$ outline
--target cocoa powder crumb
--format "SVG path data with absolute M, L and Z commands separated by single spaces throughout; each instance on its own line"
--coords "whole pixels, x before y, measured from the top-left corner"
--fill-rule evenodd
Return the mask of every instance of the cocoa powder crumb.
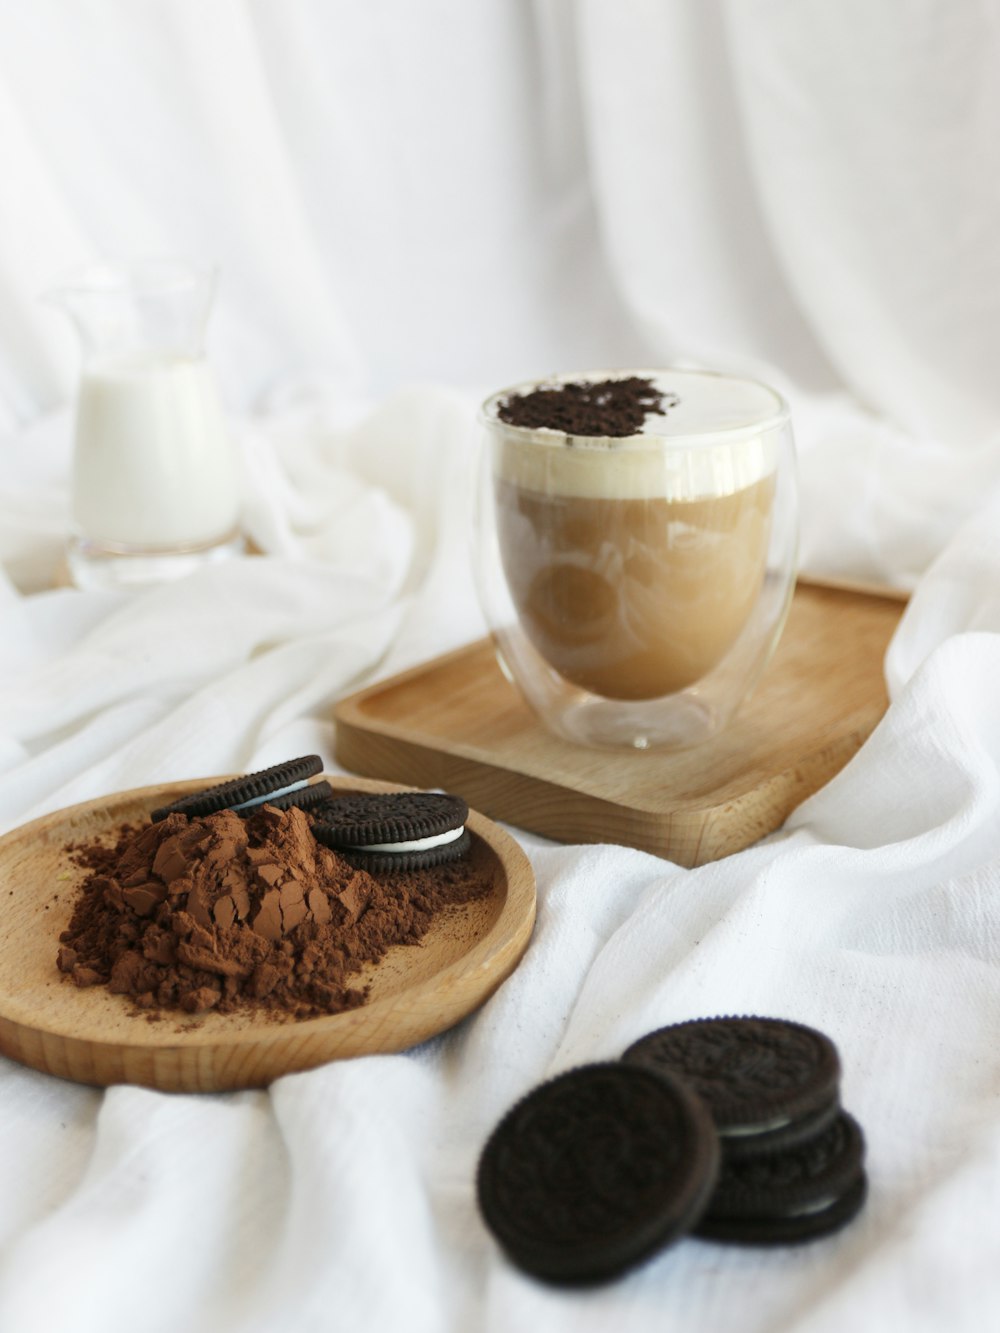
M 110 844 L 96 840 L 67 848 L 74 863 L 86 872 L 76 896 L 70 925 L 61 935 L 56 965 L 78 988 L 101 984 L 126 997 L 151 1020 L 165 1009 L 191 1014 L 259 1010 L 278 1018 L 304 1018 L 343 1011 L 364 1004 L 368 990 L 356 977 L 365 965 L 378 962 L 393 945 L 419 943 L 439 913 L 490 893 L 492 871 L 475 856 L 427 870 L 373 875 L 356 868 L 314 839 L 307 813 L 295 807 L 283 811 L 266 805 L 245 819 L 228 810 L 197 819 L 174 813 L 156 824 L 120 826 Z

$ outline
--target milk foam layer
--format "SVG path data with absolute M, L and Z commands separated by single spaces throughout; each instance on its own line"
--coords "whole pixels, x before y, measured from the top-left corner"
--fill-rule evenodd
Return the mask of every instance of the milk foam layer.
M 497 477 L 538 493 L 592 498 L 693 500 L 734 494 L 774 472 L 780 437 L 788 414 L 779 395 L 757 382 L 707 373 L 682 371 L 650 372 L 632 370 L 569 375 L 517 385 L 489 399 L 483 415 L 499 443 L 493 468 Z M 635 375 L 650 379 L 658 390 L 679 400 L 664 413 L 649 413 L 641 434 L 621 438 L 573 435 L 550 429 L 529 429 L 507 425 L 496 416 L 499 403 L 510 396 L 565 382 L 591 382 Z

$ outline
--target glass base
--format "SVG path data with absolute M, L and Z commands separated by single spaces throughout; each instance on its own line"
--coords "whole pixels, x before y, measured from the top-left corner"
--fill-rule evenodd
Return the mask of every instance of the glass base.
M 220 540 L 209 544 L 164 550 L 150 549 L 140 550 L 110 546 L 78 536 L 71 537 L 67 547 L 67 565 L 72 583 L 83 590 L 135 591 L 184 577 L 207 565 L 220 562 L 245 553 L 245 540 L 240 532 L 233 532 Z
M 723 720 L 713 708 L 695 697 L 685 696 L 645 703 L 618 702 L 586 696 L 580 701 L 562 701 L 561 705 L 550 701 L 546 713 L 538 713 L 542 721 L 556 734 L 575 743 L 592 746 L 640 751 L 662 748 L 679 749 L 695 746 L 705 742 L 720 729 Z
M 616 700 L 594 695 L 570 683 L 540 659 L 531 647 L 518 637 L 494 635 L 494 645 L 501 670 L 512 685 L 519 689 L 544 726 L 556 735 L 575 744 L 639 752 L 661 748 L 681 749 L 703 744 L 723 728 L 735 710 L 733 703 L 723 706 L 698 684 L 678 693 L 649 700 Z

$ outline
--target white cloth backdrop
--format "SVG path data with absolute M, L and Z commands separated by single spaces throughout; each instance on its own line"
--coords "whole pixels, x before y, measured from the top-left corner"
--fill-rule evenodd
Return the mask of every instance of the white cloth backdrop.
M 0 823 L 7 828 L 46 810 L 128 786 L 257 766 L 314 749 L 332 760 L 331 701 L 349 688 L 482 633 L 469 573 L 463 501 L 478 393 L 548 369 L 691 361 L 770 377 L 792 399 L 806 485 L 805 559 L 814 569 L 917 587 L 886 664 L 894 702 L 882 726 L 847 769 L 763 846 L 693 872 L 620 847 L 564 848 L 524 836 L 539 881 L 539 925 L 524 963 L 485 1008 L 454 1031 L 406 1055 L 353 1061 L 280 1081 L 267 1093 L 175 1098 L 123 1087 L 102 1095 L 0 1062 L 0 1330 L 40 1330 L 516 1330 L 979 1331 L 1000 1321 L 996 1199 L 1000 1190 L 1000 507 L 1000 381 L 993 364 L 1000 341 L 1000 6 L 927 0 L 731 0 L 282 2 L 0 0 Z M 824 1027 L 843 1051 L 846 1101 L 868 1130 L 872 1195 L 863 1217 L 840 1237 L 795 1251 L 748 1252 L 686 1241 L 619 1284 L 577 1296 L 538 1288 L 505 1265 L 477 1219 L 471 1183 L 477 1152 L 502 1110 L 539 1079 L 578 1062 L 615 1055 L 647 1028 L 684 1017 L 735 1011 L 785 1014 Z M 220 260 L 224 278 L 210 345 L 247 457 L 247 527 L 267 553 L 136 598 L 49 588 L 66 525 L 72 342 L 35 298 L 65 267 L 94 256 L 168 251 Z

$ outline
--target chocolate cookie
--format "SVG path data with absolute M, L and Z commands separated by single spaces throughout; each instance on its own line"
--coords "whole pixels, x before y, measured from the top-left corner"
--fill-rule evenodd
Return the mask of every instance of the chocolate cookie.
M 469 813 L 465 800 L 453 795 L 424 792 L 356 793 L 334 798 L 312 813 L 314 834 L 317 839 L 366 870 L 386 871 L 407 870 L 436 865 L 459 858 L 468 850 L 471 838 L 464 825 Z
M 840 1112 L 830 1127 L 812 1140 L 795 1148 L 732 1161 L 724 1160 L 717 1184 L 706 1212 L 708 1221 L 743 1219 L 784 1221 L 817 1214 L 852 1190 L 862 1173 L 864 1154 L 864 1139 L 858 1123 L 845 1112 Z
M 334 798 L 334 790 L 324 778 L 319 781 L 296 787 L 279 795 L 268 795 L 250 805 L 238 807 L 238 812 L 249 814 L 261 805 L 265 804 L 285 810 L 294 806 L 310 812 Z
M 837 1113 L 840 1064 L 835 1046 L 824 1034 L 808 1026 L 787 1020 L 756 1017 L 726 1017 L 694 1020 L 662 1028 L 640 1039 L 627 1050 L 622 1059 L 673 1073 L 690 1083 L 710 1108 L 728 1161 L 789 1147 L 814 1138 L 833 1121 Z
M 790 1245 L 803 1243 L 830 1235 L 848 1225 L 859 1213 L 867 1198 L 868 1184 L 866 1174 L 862 1171 L 853 1186 L 840 1197 L 813 1211 L 805 1210 L 797 1216 L 778 1218 L 702 1219 L 694 1234 L 703 1239 L 727 1243 L 749 1245 Z
M 158 822 L 175 812 L 191 817 L 212 814 L 224 809 L 251 810 L 265 803 L 278 804 L 281 808 L 320 800 L 333 795 L 328 783 L 314 784 L 323 789 L 318 796 L 310 790 L 308 780 L 322 771 L 322 761 L 316 754 L 287 761 L 264 770 L 225 781 L 198 792 L 182 797 L 168 805 L 152 810 L 152 822 Z
M 858 1123 L 842 1111 L 827 1131 L 806 1144 L 777 1153 L 764 1153 L 737 1162 L 724 1161 L 712 1199 L 695 1232 L 710 1240 L 731 1241 L 746 1245 L 790 1245 L 824 1236 L 848 1224 L 864 1203 L 869 1184 L 864 1172 L 864 1138 Z
M 719 1145 L 708 1111 L 695 1094 L 676 1078 L 642 1066 L 618 1063 L 592 1064 L 574 1069 L 536 1088 L 510 1110 L 495 1129 L 482 1152 L 477 1175 L 477 1197 L 484 1221 L 512 1261 L 532 1275 L 557 1284 L 588 1284 L 609 1279 L 652 1255 L 696 1225 L 717 1180 Z

